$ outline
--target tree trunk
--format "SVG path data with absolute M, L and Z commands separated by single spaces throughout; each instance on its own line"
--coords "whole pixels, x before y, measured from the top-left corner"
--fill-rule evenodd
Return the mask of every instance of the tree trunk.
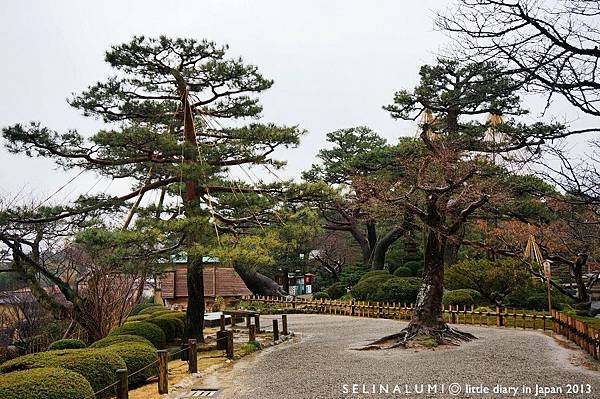
M 250 291 L 257 295 L 274 296 L 285 296 L 286 294 L 280 286 L 276 282 L 264 275 L 241 265 L 236 265 L 233 267 L 240 276 Z
M 376 241 L 372 250 L 369 261 L 369 267 L 373 270 L 382 270 L 385 265 L 385 256 L 391 245 L 404 235 L 410 228 L 414 219 L 414 215 L 410 212 L 406 211 L 404 215 L 404 219 L 401 225 L 395 226 L 385 235 Z
M 588 256 L 589 255 L 581 253 L 583 254 L 579 254 L 572 268 L 572 272 L 575 279 L 577 285 L 578 295 L 578 301 L 581 303 L 586 303 L 590 301 L 588 291 L 583 279 L 584 268 L 587 262 Z
M 439 233 L 429 228 L 425 249 L 425 261 L 421 286 L 417 298 L 413 315 L 408 328 L 415 328 L 419 330 L 441 330 L 446 326 L 441 313 L 443 290 L 444 266 L 444 254 L 446 243 L 446 239 Z
M 204 342 L 203 330 L 204 324 L 205 303 L 204 298 L 204 290 L 203 269 L 202 256 L 192 255 L 188 254 L 187 275 L 188 300 L 186 314 L 186 322 L 185 339 L 196 339 L 200 342 Z

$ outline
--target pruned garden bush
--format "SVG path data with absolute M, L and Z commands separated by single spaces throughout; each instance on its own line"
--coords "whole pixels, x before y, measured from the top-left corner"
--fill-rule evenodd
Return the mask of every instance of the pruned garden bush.
M 89 348 L 103 348 L 115 344 L 127 342 L 134 343 L 141 343 L 149 345 L 154 347 L 153 343 L 147 339 L 143 337 L 136 335 L 132 335 L 125 334 L 121 335 L 110 335 L 91 344 Z
M 469 306 L 475 304 L 480 297 L 475 294 L 479 294 L 476 291 L 468 289 L 459 289 L 457 290 L 449 291 L 444 294 L 442 299 L 442 303 L 447 306 Z
M 330 298 L 327 292 L 320 291 L 322 292 L 318 292 L 314 293 L 312 299 L 317 300 L 323 299 L 327 300 L 330 299 Z
M 141 321 L 146 320 L 153 316 L 150 314 L 144 314 L 142 315 L 138 315 L 130 316 L 125 320 L 128 321 Z
M 87 347 L 86 343 L 78 339 L 61 339 L 63 340 L 54 341 L 48 346 L 48 350 L 73 349 L 81 349 Z
M 182 338 L 183 336 L 185 326 L 181 319 L 165 314 L 160 316 L 151 318 L 146 321 L 149 323 L 155 324 L 164 332 L 165 336 L 166 342 L 174 342 L 178 338 Z
M 140 315 L 149 314 L 153 314 L 153 313 L 165 310 L 167 310 L 164 306 L 160 305 L 152 305 L 154 306 L 147 307 L 139 312 L 138 314 Z
M 94 392 L 92 387 L 88 381 L 81 374 L 63 368 L 51 367 L 44 367 L 11 372 L 0 376 L 0 398 L 5 399 L 85 399 L 93 397 Z
M 393 275 L 397 277 L 409 277 L 414 276 L 413 271 L 410 269 L 406 267 L 400 266 L 402 267 L 397 267 L 394 271 Z
M 135 387 L 141 385 L 149 378 L 157 374 L 158 368 L 157 364 L 153 364 L 157 358 L 157 353 L 155 348 L 150 344 L 135 342 L 123 342 L 113 344 L 103 349 L 121 357 L 126 364 L 129 375 L 129 387 Z M 143 371 L 136 373 L 139 370 Z M 152 364 L 152 366 L 146 367 Z
M 140 303 L 142 304 L 138 304 L 133 307 L 130 312 L 129 315 L 132 316 L 140 314 L 140 312 L 147 308 L 161 306 L 154 303 Z
M 166 336 L 162 329 L 155 324 L 145 321 L 141 321 L 139 322 L 131 322 L 115 328 L 110 332 L 109 336 L 120 335 L 137 335 L 145 338 L 151 342 L 157 349 L 161 349 L 165 347 L 166 343 Z
M 353 297 L 354 298 L 361 301 L 374 301 L 379 289 L 385 282 L 394 277 L 385 271 L 377 271 L 377 273 L 371 272 L 367 273 L 353 288 L 351 292 Z
M 338 282 L 333 284 L 326 289 L 326 291 L 330 299 L 338 299 L 347 293 L 346 286 L 342 283 Z
M 81 374 L 90 384 L 95 393 L 117 381 L 116 370 L 126 368 L 126 365 L 122 358 L 116 354 L 107 352 L 102 349 L 67 349 L 43 352 L 22 356 L 4 363 L 0 365 L 0 373 L 10 373 L 15 371 L 39 368 L 44 367 L 57 367 L 67 369 Z M 116 392 L 114 388 L 103 392 L 97 397 L 106 398 L 113 396 Z
M 395 277 L 387 280 L 381 285 L 375 294 L 373 300 L 385 302 L 404 303 L 410 304 L 416 302 L 417 295 L 421 284 L 421 279 L 412 277 Z

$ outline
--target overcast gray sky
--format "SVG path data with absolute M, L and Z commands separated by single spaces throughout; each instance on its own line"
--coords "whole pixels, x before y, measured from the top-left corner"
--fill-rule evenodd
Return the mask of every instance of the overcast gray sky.
M 128 41 L 134 35 L 156 36 L 161 34 L 210 40 L 230 45 L 230 56 L 241 56 L 248 62 L 256 64 L 266 76 L 275 80 L 274 87 L 262 96 L 264 120 L 300 126 L 309 132 L 299 149 L 285 152 L 289 165 L 283 176 L 296 176 L 314 162 L 314 156 L 325 143 L 325 134 L 336 129 L 366 124 L 389 140 L 415 133 L 416 125 L 394 121 L 380 107 L 390 102 L 395 90 L 415 86 L 419 65 L 432 62 L 449 39 L 433 29 L 434 11 L 450 3 L 441 0 L 399 1 L 306 1 L 259 0 L 245 1 L 54 1 L 34 1 L 1 1 L 0 6 L 0 47 L 2 54 L 0 69 L 0 126 L 35 120 L 57 130 L 72 128 L 91 133 L 102 124 L 84 117 L 65 103 L 66 96 L 112 74 L 103 60 L 105 50 L 112 44 Z M 44 199 L 76 174 L 55 170 L 51 162 L 11 155 L 0 149 L 0 189 L 4 194 L 22 191 Z M 93 191 L 107 189 L 109 181 L 99 181 L 93 176 L 85 176 L 77 179 L 61 193 L 70 196 L 87 191 L 95 184 Z M 559 117 L 578 118 L 569 109 L 558 107 Z M 123 192 L 127 187 L 114 185 L 110 188 Z

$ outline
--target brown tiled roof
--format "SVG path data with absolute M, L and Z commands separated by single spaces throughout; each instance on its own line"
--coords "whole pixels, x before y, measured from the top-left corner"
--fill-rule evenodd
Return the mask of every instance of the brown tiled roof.
M 203 270 L 204 284 L 204 297 L 236 297 L 252 294 L 236 271 L 231 267 L 212 265 L 206 265 Z M 187 297 L 187 269 L 184 265 L 172 271 L 165 272 L 161 278 L 162 297 L 165 299 Z

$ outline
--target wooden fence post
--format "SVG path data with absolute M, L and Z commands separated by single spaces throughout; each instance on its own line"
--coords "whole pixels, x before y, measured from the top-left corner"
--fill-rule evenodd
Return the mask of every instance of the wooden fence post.
M 227 340 L 226 357 L 230 359 L 234 357 L 234 350 L 233 335 L 233 331 L 229 330 L 227 333 Z
M 128 399 L 128 373 L 127 369 L 118 369 L 116 371 L 118 384 L 117 382 L 117 399 Z
M 256 339 L 256 326 L 254 325 L 250 325 L 249 328 L 249 342 L 255 341 Z
M 246 327 L 249 328 L 251 324 L 251 317 L 250 315 L 246 315 Z
M 254 322 L 256 330 L 256 333 L 260 333 L 260 316 L 259 314 L 255 314 L 254 317 Z
M 220 319 L 220 329 L 221 331 L 225 331 L 225 315 L 223 314 L 221 314 Z
M 292 299 L 292 308 L 295 309 L 296 307 L 296 299 L 295 295 Z
M 273 321 L 273 340 L 276 341 L 279 339 L 279 332 L 278 321 L 279 320 L 275 319 Z
M 197 343 L 196 339 L 189 339 L 188 342 L 189 346 L 188 351 L 188 358 L 189 372 L 193 374 L 198 372 L 197 365 Z
M 288 333 L 287 315 L 285 314 L 283 314 L 282 317 L 282 331 L 283 335 L 288 335 L 289 331 Z
M 159 394 L 168 394 L 168 357 L 169 355 L 167 350 L 158 350 L 158 369 L 159 367 L 158 376 L 158 390 Z

